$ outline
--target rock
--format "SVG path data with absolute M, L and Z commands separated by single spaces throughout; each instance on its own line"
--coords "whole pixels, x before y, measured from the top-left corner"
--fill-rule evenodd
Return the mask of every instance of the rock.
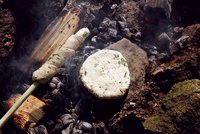
M 182 36 L 177 40 L 175 41 L 175 45 L 177 45 L 177 47 L 182 48 L 184 48 L 187 44 L 188 41 L 190 37 L 188 36 Z
M 166 16 L 166 17 L 170 18 L 171 12 L 172 11 L 171 6 L 168 0 L 146 0 L 146 6 L 146 10 L 149 10 L 147 8 L 150 8 L 158 12 L 160 11 L 161 8 L 164 12 Z
M 80 129 L 82 130 L 86 130 L 91 131 L 92 129 L 92 124 L 89 123 L 84 121 L 81 121 L 79 124 Z
M 1 17 L 0 22 L 0 58 L 3 57 L 5 57 L 9 55 L 12 51 L 14 46 L 15 38 L 15 31 L 16 33 L 14 18 L 12 15 L 11 11 L 7 9 L 2 9 L 0 5 L 0 19 Z
M 116 4 L 114 4 L 109 8 L 113 10 L 117 8 L 119 6 Z
M 144 90 L 144 85 L 145 70 L 149 63 L 148 62 L 147 53 L 135 44 L 130 41 L 127 39 L 123 38 L 123 39 L 107 47 L 107 49 L 115 50 L 120 52 L 126 58 L 128 65 L 130 71 L 131 83 L 125 102 L 123 109 L 119 112 L 115 114 L 112 118 L 110 118 L 108 127 L 110 131 L 108 132 L 113 133 L 117 133 L 121 134 L 126 133 L 132 133 L 133 131 L 142 132 L 142 126 L 140 121 L 137 117 L 138 115 L 138 118 L 141 114 L 141 106 L 139 109 L 138 105 L 143 105 L 141 98 L 143 98 L 142 94 Z M 138 110 L 132 111 L 135 107 Z M 144 111 L 148 111 L 145 108 L 148 108 L 146 107 L 145 106 Z M 134 101 L 134 105 L 129 105 L 133 103 Z
M 144 80 L 145 73 L 145 69 L 148 65 L 148 60 L 146 52 L 139 47 L 135 44 L 134 44 L 130 41 L 127 39 L 123 38 L 123 39 L 113 44 L 106 48 L 109 49 L 119 51 L 125 58 L 127 61 L 130 72 L 131 82 L 132 83 L 139 80 Z
M 73 120 L 71 115 L 69 114 L 65 114 L 60 117 L 64 126 L 68 126 L 69 124 L 73 123 Z
M 192 25 L 185 28 L 182 33 L 182 36 L 189 36 L 190 37 L 190 41 L 189 39 L 188 42 L 190 44 L 195 44 L 199 45 L 200 43 L 200 37 L 199 39 L 200 33 L 200 24 L 194 24 L 196 25 Z
M 173 54 L 164 63 L 155 68 L 148 74 L 147 79 L 149 79 L 159 87 L 163 90 L 161 91 L 167 93 L 170 89 L 175 83 L 189 79 L 199 78 L 200 77 L 199 70 L 199 43 L 200 41 L 198 37 L 200 36 L 200 25 L 194 25 L 184 29 L 182 34 L 184 37 L 188 37 L 189 35 L 189 39 L 185 40 L 184 44 L 188 44 L 184 46 L 181 46 L 184 48 L 173 49 Z
M 161 33 L 158 37 L 159 49 L 162 51 L 166 51 L 166 53 L 169 49 L 171 39 L 170 38 L 166 33 Z
M 116 29 L 117 25 L 117 22 L 113 20 L 109 21 L 109 27 L 112 28 Z
M 123 29 L 127 27 L 127 23 L 123 21 L 118 21 L 118 23 L 121 29 Z
M 74 124 L 73 123 L 69 124 L 69 125 L 66 129 L 62 130 L 62 132 L 60 133 L 65 134 L 71 134 L 73 130 Z
M 37 127 L 37 134 L 48 134 L 47 129 L 44 125 L 41 125 Z
M 61 81 L 60 80 L 58 77 L 53 77 L 51 81 L 52 83 L 57 84 Z
M 200 98 L 200 80 L 194 79 L 178 83 L 173 86 L 171 90 L 167 95 L 162 101 L 162 105 L 159 110 L 159 111 L 145 120 L 144 125 L 145 129 L 149 131 L 154 133 L 177 134 L 185 134 L 190 133 L 195 134 L 200 133 L 200 126 L 199 128 L 200 120 L 200 102 L 199 104 Z
M 105 17 L 101 23 L 100 24 L 98 28 L 98 30 L 103 32 L 106 31 L 109 25 L 110 19 L 106 17 Z
M 56 84 L 51 82 L 50 81 L 49 86 L 50 88 L 55 89 L 56 88 Z
M 117 30 L 113 28 L 108 28 L 108 34 L 112 37 L 117 37 Z
M 124 0 L 126 1 L 124 1 L 119 5 L 119 9 L 120 9 L 118 13 L 116 14 L 116 18 L 117 17 L 121 18 L 121 21 L 123 21 L 127 23 L 127 27 L 131 29 L 129 30 L 133 32 L 132 34 L 134 34 L 134 32 L 141 31 L 142 28 L 141 27 L 142 14 L 140 9 L 139 8 L 138 4 L 134 1 Z

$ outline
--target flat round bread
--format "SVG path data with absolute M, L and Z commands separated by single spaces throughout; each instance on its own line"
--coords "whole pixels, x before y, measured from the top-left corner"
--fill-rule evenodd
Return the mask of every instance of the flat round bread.
M 130 74 L 126 60 L 122 55 L 120 52 L 112 50 L 102 50 L 93 54 L 86 59 L 82 66 L 80 70 L 80 73 L 81 79 L 84 85 L 89 91 L 91 93 L 97 97 L 101 99 L 117 99 L 121 98 L 125 94 L 129 87 L 130 83 Z

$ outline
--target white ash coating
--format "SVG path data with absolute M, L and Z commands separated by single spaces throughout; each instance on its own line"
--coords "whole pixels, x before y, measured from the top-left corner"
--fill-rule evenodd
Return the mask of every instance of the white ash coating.
M 97 98 L 110 100 L 114 99 L 118 99 L 125 95 L 129 87 L 130 83 L 130 74 L 126 60 L 122 55 L 120 52 L 112 50 L 101 50 L 97 52 L 88 57 L 82 65 L 82 66 L 80 70 L 80 76 L 82 81 L 84 85 L 88 90 L 91 93 L 97 97 Z

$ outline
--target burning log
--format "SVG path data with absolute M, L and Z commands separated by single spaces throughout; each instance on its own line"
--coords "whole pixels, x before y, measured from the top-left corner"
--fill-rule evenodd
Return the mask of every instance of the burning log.
M 75 9 L 68 12 L 65 7 L 63 10 L 57 18 L 47 27 L 45 31 L 40 38 L 37 43 L 35 48 L 31 54 L 30 58 L 28 58 L 26 63 L 23 65 L 22 66 L 22 70 L 25 72 L 34 62 L 38 62 L 40 65 L 44 63 L 52 53 L 63 45 L 66 41 L 77 29 L 77 28 L 79 21 L 79 13 L 80 13 L 79 9 Z
M 19 108 L 14 114 L 13 117 L 13 121 L 17 127 L 18 127 L 24 130 L 30 128 L 28 127 L 33 127 L 45 114 L 43 107 L 45 107 L 46 104 L 44 102 L 37 98 L 31 95 L 27 98 L 27 99 Z M 5 104 L 5 108 L 8 109 L 12 107 L 21 96 L 22 95 L 18 94 L 9 99 Z
M 63 46 L 52 54 L 46 62 L 37 70 L 33 73 L 33 80 L 37 81 L 33 83 L 27 90 L 16 102 L 2 118 L 1 117 L 0 124 L 0 129 L 6 122 L 20 106 L 29 96 L 40 84 L 40 83 L 44 83 L 47 82 L 58 72 L 59 68 L 60 67 L 62 66 L 65 60 L 65 59 L 69 59 L 73 54 L 71 52 L 76 50 L 83 42 L 88 36 L 90 32 L 89 33 L 89 29 L 85 28 L 81 29 L 74 35 L 71 35 Z

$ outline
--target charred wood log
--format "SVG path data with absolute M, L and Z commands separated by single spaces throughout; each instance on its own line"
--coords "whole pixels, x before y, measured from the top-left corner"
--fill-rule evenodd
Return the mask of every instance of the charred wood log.
M 23 130 L 25 130 L 34 126 L 45 114 L 44 110 L 42 109 L 44 108 L 46 104 L 44 102 L 37 98 L 31 95 L 27 98 L 27 99 L 19 108 L 14 114 L 12 119 L 13 119 L 14 124 L 18 127 Z M 8 100 L 6 101 L 5 105 L 5 109 L 7 109 L 7 110 L 12 107 L 15 103 L 21 96 L 22 95 L 19 94 L 15 95 Z
M 39 63 L 39 65 L 43 64 L 53 52 L 59 48 L 65 43 L 69 36 L 73 34 L 76 30 L 79 22 L 79 9 L 72 9 L 69 11 L 68 12 L 67 8 L 64 8 L 57 18 L 55 18 L 47 28 L 38 41 L 35 47 L 27 61 L 23 66 L 22 64 L 22 70 L 25 71 L 34 63 Z

